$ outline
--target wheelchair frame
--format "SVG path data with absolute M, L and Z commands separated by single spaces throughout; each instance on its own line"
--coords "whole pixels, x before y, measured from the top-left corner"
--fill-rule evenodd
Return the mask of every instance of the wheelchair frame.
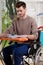
M 3 47 L 0 52 L 0 60 L 2 65 L 5 65 L 3 55 L 2 51 Z M 0 43 L 1 45 L 1 40 Z M 4 45 L 5 47 L 5 44 Z
M 25 63 L 21 65 L 31 65 L 32 62 L 32 65 L 39 65 L 38 63 L 42 63 L 40 65 L 41 65 L 42 64 L 43 65 L 43 50 L 43 46 L 40 45 L 40 43 L 41 43 L 39 39 L 40 37 L 39 35 L 38 41 L 37 39 L 35 43 L 34 41 L 33 44 L 31 48 L 30 48 L 27 56 L 24 55 L 23 58 L 23 63 Z M 31 51 L 32 49 L 34 45 L 34 49 L 32 50 L 35 50 L 35 52 Z M 39 46 L 37 48 L 37 42 L 38 44 Z M 30 52 L 33 52 L 33 54 L 30 54 Z M 39 34 L 40 36 L 40 32 L 39 30 Z M 30 60 L 31 58 L 31 62 L 29 62 Z M 38 59 L 42 58 L 41 59 L 41 60 Z

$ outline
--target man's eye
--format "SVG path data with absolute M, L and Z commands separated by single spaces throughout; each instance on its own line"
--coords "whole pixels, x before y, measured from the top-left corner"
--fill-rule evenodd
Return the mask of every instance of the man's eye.
M 18 12 L 22 12 L 22 10 L 18 10 L 20 11 L 16 11 Z
M 19 11 L 22 12 L 22 10 Z

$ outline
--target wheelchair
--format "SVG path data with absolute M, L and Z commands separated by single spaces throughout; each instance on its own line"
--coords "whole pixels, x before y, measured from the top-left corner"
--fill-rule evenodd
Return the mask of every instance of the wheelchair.
M 41 65 L 42 64 L 43 65 L 43 31 L 39 31 L 38 34 L 39 32 L 38 39 L 37 40 L 30 42 L 33 44 L 31 44 L 29 49 L 28 50 L 28 54 L 23 56 L 22 58 L 21 65 Z M 0 54 L 0 58 L 2 63 L 2 65 L 5 65 L 3 55 L 1 50 Z M 11 44 L 13 42 L 11 41 L 9 44 Z M 13 59 L 13 58 L 12 57 L 12 59 Z
M 38 39 L 32 42 L 32 44 L 30 44 L 30 48 L 28 50 L 28 54 L 23 56 L 22 60 L 21 65 L 43 65 L 43 31 L 39 31 L 38 34 Z
M 1 40 L 0 42 L 0 48 L 1 46 L 0 51 L 0 63 L 1 65 L 5 65 L 4 60 L 2 49 L 3 49 L 1 44 Z

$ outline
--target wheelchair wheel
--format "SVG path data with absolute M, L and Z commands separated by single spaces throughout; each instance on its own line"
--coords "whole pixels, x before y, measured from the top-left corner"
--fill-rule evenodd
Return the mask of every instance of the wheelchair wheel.
M 21 65 L 34 65 L 34 61 L 33 63 L 34 60 L 32 55 L 30 57 L 26 56 L 23 56 L 23 59 Z
M 3 55 L 0 51 L 0 65 L 5 65 L 3 57 Z
M 41 47 L 37 50 L 36 54 L 35 59 L 35 65 L 43 65 L 43 47 Z
M 29 64 L 28 61 L 29 63 L 29 58 L 27 56 L 23 56 L 22 58 L 21 65 L 29 65 Z
M 4 59 L 0 59 L 0 65 L 5 65 L 4 61 L 2 60 Z

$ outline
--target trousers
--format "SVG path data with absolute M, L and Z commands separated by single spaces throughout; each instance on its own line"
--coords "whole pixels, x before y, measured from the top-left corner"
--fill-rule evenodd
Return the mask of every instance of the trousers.
M 14 63 L 14 65 L 21 65 L 22 57 L 24 54 L 27 54 L 29 45 L 27 44 L 14 44 L 12 45 L 11 45 L 7 47 L 3 48 L 3 53 L 4 61 L 6 65 L 12 65 L 11 56 L 9 55 L 13 55 Z

